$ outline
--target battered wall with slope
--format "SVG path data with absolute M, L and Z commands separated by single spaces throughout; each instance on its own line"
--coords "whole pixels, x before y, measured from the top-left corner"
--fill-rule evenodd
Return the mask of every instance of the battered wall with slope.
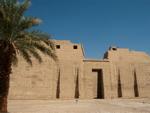
M 128 49 L 118 48 L 110 48 L 110 50 L 105 54 L 105 58 L 110 60 L 111 64 L 112 76 L 113 79 L 112 84 L 114 92 L 112 95 L 113 98 L 115 98 L 119 96 L 125 98 L 144 97 L 150 97 L 150 81 L 149 83 L 150 77 L 150 56 L 147 54 L 143 52 L 129 51 Z M 118 81 L 119 83 L 120 81 L 120 86 L 119 85 Z M 118 87 L 121 87 L 120 90 Z M 119 93 L 120 91 L 121 95 Z
M 33 58 L 33 65 L 32 67 L 25 62 L 22 57 L 19 56 L 19 63 L 17 67 L 13 67 L 13 74 L 11 75 L 10 88 L 9 98 L 12 99 L 54 99 L 58 98 L 65 99 L 71 99 L 75 98 L 75 91 L 77 75 L 78 75 L 79 83 L 82 84 L 81 79 L 83 75 L 83 57 L 84 59 L 82 46 L 79 44 L 73 44 L 69 41 L 55 41 L 56 47 L 56 51 L 58 58 L 58 62 L 54 62 L 51 58 L 40 53 L 43 59 L 43 63 L 39 64 L 36 59 Z M 79 85 L 79 89 L 82 89 L 81 85 Z
M 18 56 L 19 60 L 19 63 L 17 67 L 13 67 L 13 72 L 11 76 L 10 87 L 9 99 L 75 99 L 73 98 L 88 99 L 99 98 L 99 93 L 104 94 L 104 98 L 125 98 L 146 97 L 150 97 L 150 56 L 143 52 L 130 51 L 127 49 L 112 47 L 108 50 L 104 56 L 103 60 L 88 60 L 84 58 L 84 52 L 81 44 L 74 44 L 69 41 L 65 40 L 63 41 L 55 40 L 56 49 L 56 53 L 58 57 L 58 62 L 54 62 L 51 58 L 40 53 L 43 59 L 43 63 L 39 64 L 36 59 L 32 58 L 33 60 L 33 65 L 32 67 L 25 62 L 22 57 Z M 102 75 L 101 79 L 98 78 L 98 73 L 92 70 L 103 70 L 100 76 Z M 103 85 L 103 89 L 99 90 L 99 87 Z M 104 84 L 98 84 L 100 80 Z

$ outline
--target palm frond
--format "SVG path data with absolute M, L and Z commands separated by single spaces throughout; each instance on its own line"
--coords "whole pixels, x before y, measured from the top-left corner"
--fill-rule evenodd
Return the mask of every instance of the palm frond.
M 42 52 L 42 53 L 51 57 L 56 61 L 57 61 L 57 56 L 55 54 L 55 50 L 51 49 L 50 47 L 46 45 L 41 41 L 37 40 L 39 41 L 29 40 L 30 39 L 26 40 L 21 40 L 23 39 L 19 40 L 18 40 L 16 44 L 19 50 L 21 48 L 19 47 L 30 50 L 30 47 L 32 49 L 36 49 Z
M 0 30 L 2 37 L 9 38 L 15 37 L 15 33 L 16 35 L 19 31 L 17 30 L 19 30 L 21 25 L 19 25 L 20 20 L 21 21 L 24 14 L 24 13 L 29 6 L 30 2 L 29 0 L 26 0 L 22 3 L 18 2 L 18 0 L 1 0 L 0 3 L 0 27 L 1 25 Z M 31 25 L 30 27 L 32 27 Z
M 11 63 L 15 66 L 17 66 L 18 62 L 18 58 L 17 55 L 13 55 L 12 60 L 13 62 Z
M 24 17 L 21 19 L 20 20 L 18 27 L 19 29 L 17 30 L 21 31 L 24 30 L 29 29 L 34 26 L 39 25 L 40 21 L 39 19 L 35 17 Z M 37 21 L 39 20 L 39 22 Z
M 31 28 L 35 26 L 40 24 L 41 20 L 35 17 L 30 17 L 24 16 L 24 12 L 28 9 L 31 3 L 30 0 L 24 0 L 24 2 L 20 2 L 17 0 L 0 0 L 0 40 L 7 42 L 8 46 L 9 44 L 13 44 L 12 46 L 15 52 L 11 55 L 14 55 L 14 62 L 17 62 L 17 56 L 16 51 L 20 51 L 20 53 L 27 62 L 32 65 L 32 61 L 31 56 L 35 57 L 39 62 L 42 62 L 42 59 L 39 53 L 37 52 L 39 51 L 46 55 L 50 56 L 52 58 L 56 61 L 57 59 L 57 57 L 55 53 L 55 45 L 53 41 L 49 39 L 51 38 L 51 36 L 47 34 L 37 30 L 31 30 Z
M 42 58 L 41 57 L 37 51 L 38 50 L 44 54 L 49 56 L 56 61 L 57 61 L 57 56 L 55 55 L 55 51 L 49 48 L 50 47 L 46 45 L 41 41 L 28 40 L 30 39 L 28 38 L 25 40 L 23 40 L 21 39 L 16 42 L 16 45 L 19 51 L 21 50 L 19 49 L 24 49 L 29 52 L 30 52 L 30 54 L 34 57 L 40 62 L 42 62 Z
M 42 58 L 41 57 L 37 51 L 36 49 L 32 48 L 28 48 L 28 50 L 32 55 L 32 56 L 38 60 L 40 64 L 42 62 Z
M 26 61 L 28 63 L 32 66 L 32 62 L 31 57 L 28 52 L 24 49 L 20 49 L 20 51 L 19 51 L 21 55 Z
M 20 5 L 18 13 L 21 15 L 23 15 L 26 10 L 28 9 L 31 4 L 30 0 L 26 0 L 21 4 Z
M 30 38 L 32 38 L 32 40 L 37 41 L 41 41 L 51 48 L 53 50 L 55 50 L 55 45 L 53 41 L 49 39 L 52 37 L 49 35 L 49 34 L 41 32 L 42 31 L 36 30 L 34 30 L 30 32 L 26 32 L 27 36 Z
M 45 54 L 51 57 L 56 61 L 57 60 L 57 56 L 55 55 L 54 51 L 53 51 L 49 48 L 45 46 L 42 44 L 37 43 L 33 43 L 34 46 L 44 54 Z

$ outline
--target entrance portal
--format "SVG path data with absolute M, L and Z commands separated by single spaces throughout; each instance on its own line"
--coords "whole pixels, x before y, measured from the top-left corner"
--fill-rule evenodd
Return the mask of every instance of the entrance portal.
M 92 69 L 92 72 L 97 72 L 97 99 L 104 99 L 104 88 L 103 77 L 103 73 L 102 69 Z

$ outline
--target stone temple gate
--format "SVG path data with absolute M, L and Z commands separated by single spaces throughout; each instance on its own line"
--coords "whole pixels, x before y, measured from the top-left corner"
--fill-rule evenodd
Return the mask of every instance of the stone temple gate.
M 83 48 L 81 44 L 74 44 L 69 41 L 65 40 L 55 40 L 56 48 L 56 52 L 59 60 L 57 63 L 47 56 L 40 53 L 43 58 L 43 63 L 39 64 L 33 57 L 33 68 L 29 65 L 19 56 L 19 63 L 17 67 L 13 67 L 13 73 L 11 77 L 10 88 L 9 99 L 72 99 L 76 98 L 83 99 L 98 99 L 119 98 L 123 98 L 150 97 L 150 56 L 144 52 L 130 51 L 129 49 L 123 48 L 110 47 L 108 51 L 104 54 L 104 58 L 102 60 L 88 59 L 84 58 L 84 52 Z

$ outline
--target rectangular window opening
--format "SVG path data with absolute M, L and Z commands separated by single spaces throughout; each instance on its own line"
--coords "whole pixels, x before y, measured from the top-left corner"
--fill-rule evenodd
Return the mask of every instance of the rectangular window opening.
M 78 46 L 76 45 L 73 46 L 74 49 L 78 49 Z
M 113 51 L 117 51 L 117 48 L 112 48 Z
M 60 45 L 56 45 L 56 48 L 59 49 L 60 49 Z

